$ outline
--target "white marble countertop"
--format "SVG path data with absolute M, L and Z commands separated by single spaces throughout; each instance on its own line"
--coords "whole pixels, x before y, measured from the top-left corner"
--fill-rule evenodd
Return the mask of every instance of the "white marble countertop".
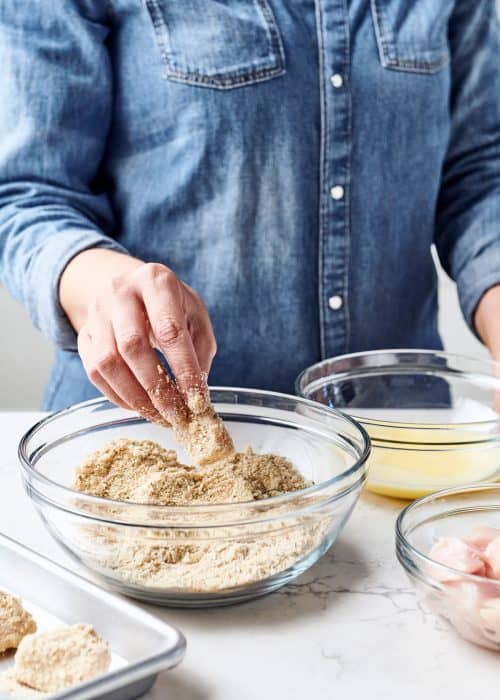
M 175 670 L 161 675 L 148 700 L 289 700 L 344 698 L 364 700 L 368 695 L 378 700 L 415 699 L 459 700 L 494 693 L 500 678 L 500 656 L 462 641 L 440 620 L 420 606 L 394 552 L 394 520 L 403 503 L 365 493 L 337 543 L 314 567 L 293 583 L 266 597 L 233 607 L 205 610 L 177 610 L 146 606 L 151 611 L 179 627 L 187 637 L 188 648 L 184 662 Z M 22 433 L 41 414 L 27 413 L 0 413 L 0 531 L 73 569 L 75 565 L 51 539 L 22 489 L 17 461 L 17 442 Z

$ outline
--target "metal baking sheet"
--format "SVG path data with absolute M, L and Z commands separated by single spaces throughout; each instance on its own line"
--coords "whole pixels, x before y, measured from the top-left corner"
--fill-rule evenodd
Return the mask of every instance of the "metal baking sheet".
M 185 650 L 185 640 L 181 632 L 130 603 L 108 592 L 7 537 L 0 535 L 0 589 L 20 597 L 25 607 L 34 617 L 41 631 L 65 624 L 88 623 L 109 643 L 112 653 L 112 664 L 109 672 L 95 679 L 50 696 L 51 699 L 66 700 L 130 700 L 141 697 L 152 687 L 159 672 L 172 668 L 182 660 Z M 13 657 L 0 659 L 0 673 L 9 669 L 14 664 Z M 11 700 L 16 696 L 0 691 L 0 700 Z

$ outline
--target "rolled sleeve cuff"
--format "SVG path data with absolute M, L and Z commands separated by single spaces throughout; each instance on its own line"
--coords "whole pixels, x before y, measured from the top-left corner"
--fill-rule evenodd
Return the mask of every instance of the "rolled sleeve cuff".
M 61 232 L 44 241 L 43 246 L 35 256 L 31 265 L 27 298 L 27 306 L 36 327 L 55 344 L 61 349 L 73 351 L 77 351 L 77 336 L 59 302 L 59 281 L 66 266 L 77 254 L 91 248 L 104 248 L 126 253 L 128 252 L 113 239 L 92 230 L 73 230 Z M 87 283 L 93 284 L 90 278 Z
M 466 321 L 473 332 L 478 338 L 477 333 L 473 323 L 474 314 L 478 304 L 485 292 L 492 287 L 500 283 L 500 245 L 493 250 L 489 249 L 483 252 L 480 256 L 469 262 L 457 281 L 457 288 L 462 311 Z

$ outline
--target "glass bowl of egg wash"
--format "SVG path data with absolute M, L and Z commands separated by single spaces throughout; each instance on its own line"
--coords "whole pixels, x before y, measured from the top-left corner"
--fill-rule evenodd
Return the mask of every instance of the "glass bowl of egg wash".
M 372 448 L 367 488 L 376 493 L 406 499 L 414 499 L 442 489 L 483 482 L 496 482 L 500 476 L 500 418 L 497 409 L 500 405 L 500 363 L 478 360 L 438 351 L 404 349 L 375 351 L 345 355 L 327 359 L 304 370 L 296 380 L 296 390 L 299 395 L 347 413 L 363 425 L 371 438 Z

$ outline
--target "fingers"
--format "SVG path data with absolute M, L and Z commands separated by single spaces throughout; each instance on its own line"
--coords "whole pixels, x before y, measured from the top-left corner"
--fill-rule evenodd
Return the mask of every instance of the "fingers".
M 156 354 L 151 346 L 149 339 L 149 324 L 146 317 L 143 305 L 135 293 L 130 292 L 123 303 L 116 303 L 112 311 L 112 326 L 114 336 L 119 353 L 137 381 L 146 392 L 151 402 L 161 416 L 165 417 L 171 423 L 177 422 L 185 417 L 186 411 L 184 400 L 176 386 L 161 368 Z
M 133 410 L 150 420 L 161 421 L 161 417 L 153 405 L 147 393 L 137 380 L 124 361 L 119 352 L 115 340 L 112 325 L 106 318 L 101 316 L 92 319 L 90 323 L 81 330 L 78 339 L 78 349 L 88 377 L 97 388 L 114 403 L 124 408 Z
M 125 409 L 129 409 L 129 407 L 113 390 L 96 369 L 92 365 L 91 358 L 93 351 L 90 334 L 84 326 L 78 336 L 78 349 L 85 371 L 97 389 L 113 403 L 118 406 Z
M 187 293 L 187 297 L 190 302 L 188 312 L 188 326 L 200 367 L 204 375 L 206 380 L 210 371 L 212 363 L 217 351 L 217 344 L 213 328 L 208 311 L 202 299 L 194 290 L 184 283 L 181 283 L 183 288 Z
M 208 313 L 200 297 L 165 266 L 157 264 L 144 264 L 127 276 L 112 278 L 108 290 L 98 298 L 88 312 L 86 322 L 78 337 L 79 352 L 89 378 L 102 393 L 119 406 L 132 409 L 147 418 L 163 425 L 168 421 L 178 424 L 188 417 L 187 399 L 193 391 L 206 393 L 208 389 L 206 381 L 216 349 L 215 337 Z M 175 377 L 175 382 L 163 371 L 152 345 L 162 351 Z
M 180 391 L 185 394 L 199 386 L 202 376 L 202 372 L 189 330 L 181 285 L 176 276 L 167 268 L 160 266 L 150 265 L 146 275 L 142 289 L 142 298 L 152 331 L 159 348 L 165 356 L 176 379 L 177 385 Z
M 202 316 L 197 316 L 190 325 L 190 332 L 195 350 L 201 370 L 206 380 L 207 379 L 214 358 L 217 350 L 216 340 L 213 331 L 212 325 L 207 314 Z

